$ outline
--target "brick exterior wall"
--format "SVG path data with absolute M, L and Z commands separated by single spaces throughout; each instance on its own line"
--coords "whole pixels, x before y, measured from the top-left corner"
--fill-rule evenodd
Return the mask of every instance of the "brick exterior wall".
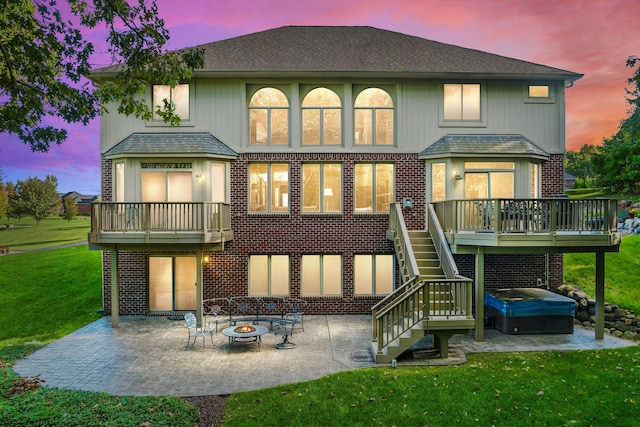
M 413 199 L 413 208 L 403 210 L 408 229 L 424 229 L 425 207 L 425 164 L 414 154 L 330 153 L 249 153 L 240 156 L 230 164 L 231 183 L 231 214 L 234 239 L 225 243 L 224 251 L 204 253 L 210 258 L 203 266 L 203 298 L 248 295 L 248 257 L 253 254 L 287 254 L 290 258 L 290 296 L 303 298 L 310 302 L 308 313 L 339 314 L 370 313 L 370 308 L 380 297 L 355 296 L 353 288 L 353 261 L 356 254 L 393 254 L 393 244 L 386 239 L 388 214 L 354 214 L 353 198 L 354 180 L 354 165 L 359 162 L 392 162 L 395 166 L 395 201 L 401 201 L 405 196 Z M 342 214 L 302 214 L 301 198 L 301 168 L 303 162 L 338 162 L 342 164 L 343 186 Z M 289 214 L 248 214 L 248 167 L 250 162 L 285 162 L 289 164 Z M 517 287 L 537 286 L 537 278 L 545 279 L 545 255 L 487 255 L 485 259 L 485 287 Z M 124 315 L 148 314 L 148 253 L 121 251 L 118 265 L 120 301 L 120 313 Z M 302 254 L 342 254 L 342 295 L 338 297 L 308 297 L 300 294 L 300 263 Z M 554 155 L 542 168 L 542 197 L 561 193 L 563 182 L 563 155 Z M 551 286 L 556 287 L 562 283 L 562 255 L 548 255 L 548 279 Z M 110 252 L 103 252 L 104 309 L 107 314 L 111 313 L 110 266 Z M 112 197 L 111 160 L 102 159 L 102 200 L 109 201 Z M 474 256 L 455 256 L 462 275 L 472 278 L 476 275 Z M 173 251 L 162 252 L 168 255 L 184 255 L 189 253 L 177 249 Z

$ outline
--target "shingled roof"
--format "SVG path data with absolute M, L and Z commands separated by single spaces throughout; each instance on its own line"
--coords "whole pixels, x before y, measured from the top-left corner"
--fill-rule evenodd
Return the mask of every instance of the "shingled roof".
M 423 159 L 428 158 L 457 157 L 473 156 L 474 157 L 521 157 L 547 159 L 551 155 L 522 135 L 516 134 L 447 134 L 428 147 L 419 154 L 419 158 Z
M 129 156 L 142 155 L 147 156 L 156 155 L 160 156 L 165 155 L 170 155 L 174 158 L 177 154 L 182 157 L 208 155 L 227 157 L 237 157 L 238 154 L 210 133 L 202 132 L 198 133 L 133 133 L 110 149 L 104 154 L 108 158 L 113 158 L 123 156 Z
M 579 79 L 583 75 L 573 72 L 489 53 L 434 41 L 387 30 L 370 27 L 322 26 L 286 26 L 197 46 L 204 50 L 205 59 L 204 68 L 197 73 L 223 75 L 242 75 L 295 74 L 316 73 L 341 75 L 354 73 L 368 75 L 381 75 L 389 73 L 419 77 L 429 76 L 433 77 L 459 75 L 492 78 L 509 78 L 522 77 L 573 80 Z M 94 75 L 117 73 L 117 65 L 95 70 Z

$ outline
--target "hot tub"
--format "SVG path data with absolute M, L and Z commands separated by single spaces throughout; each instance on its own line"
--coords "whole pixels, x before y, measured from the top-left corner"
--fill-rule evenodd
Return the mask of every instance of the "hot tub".
M 546 290 L 535 288 L 510 288 L 508 289 L 493 289 L 485 291 L 485 314 L 494 319 L 495 327 L 503 333 L 515 335 L 522 334 L 568 334 L 573 333 L 573 327 L 575 307 L 575 300 Z

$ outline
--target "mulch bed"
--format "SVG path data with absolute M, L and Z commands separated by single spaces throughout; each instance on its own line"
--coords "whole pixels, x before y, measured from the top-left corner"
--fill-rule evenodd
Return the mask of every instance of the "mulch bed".
M 209 396 L 204 396 L 184 397 L 183 400 L 197 407 L 200 415 L 201 422 L 199 427 L 215 427 L 219 426 L 223 419 L 227 398 L 227 396 L 211 395 Z

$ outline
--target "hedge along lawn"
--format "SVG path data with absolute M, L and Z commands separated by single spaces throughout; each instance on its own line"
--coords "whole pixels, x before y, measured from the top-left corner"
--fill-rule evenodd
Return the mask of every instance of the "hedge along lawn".
M 638 273 L 640 269 L 640 235 L 630 235 L 623 237 L 619 252 L 605 253 L 605 300 L 640 314 L 640 286 L 638 286 Z M 577 287 L 582 287 L 586 293 L 595 298 L 595 253 L 566 253 L 564 257 L 564 280 L 565 284 Z
M 59 218 L 55 218 L 42 220 L 38 226 L 33 218 L 26 218 L 11 221 L 11 229 L 1 226 L 6 223 L 6 219 L 0 225 L 0 246 L 8 246 L 11 251 L 22 251 L 39 249 L 59 246 L 72 243 L 83 242 L 87 242 L 87 236 L 90 229 L 90 219 L 87 217 L 78 217 L 70 221 Z
M 640 348 L 636 346 L 617 350 L 519 353 L 490 353 L 469 355 L 467 364 L 447 367 L 402 366 L 397 369 L 386 368 L 364 369 L 334 374 L 319 380 L 236 394 L 228 398 L 224 426 L 339 426 L 566 426 L 611 425 L 640 426 Z
M 7 344 L 24 342 L 25 340 L 45 343 L 63 336 L 99 318 L 98 310 L 102 308 L 102 289 L 101 285 L 102 259 L 100 251 L 89 251 L 87 245 L 66 248 L 0 256 L 0 348 Z

